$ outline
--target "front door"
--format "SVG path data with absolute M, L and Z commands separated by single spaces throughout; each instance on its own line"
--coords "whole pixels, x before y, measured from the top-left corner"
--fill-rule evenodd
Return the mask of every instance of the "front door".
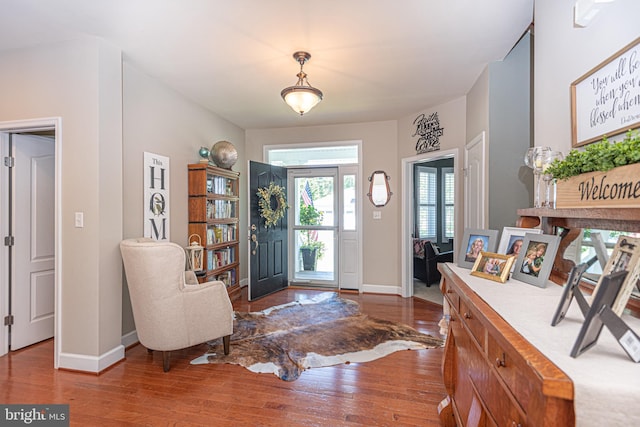
M 249 161 L 249 181 L 248 204 L 250 208 L 249 215 L 249 242 L 248 246 L 249 258 L 249 301 L 253 300 L 280 290 L 288 286 L 288 252 L 287 229 L 287 214 L 286 209 L 283 217 L 277 220 L 276 224 L 268 227 L 259 209 L 259 201 L 258 190 L 269 188 L 271 183 L 281 187 L 284 195 L 287 194 L 287 168 L 257 162 Z M 271 197 L 270 204 L 270 209 L 273 213 L 278 207 L 277 197 Z
M 54 249 L 55 162 L 53 138 L 14 134 L 11 145 L 15 162 L 13 170 L 14 178 L 13 210 L 14 226 L 12 234 L 15 241 L 12 251 L 11 282 L 11 310 L 15 321 L 11 327 L 10 344 L 13 351 L 52 337 L 54 333 L 55 254 Z

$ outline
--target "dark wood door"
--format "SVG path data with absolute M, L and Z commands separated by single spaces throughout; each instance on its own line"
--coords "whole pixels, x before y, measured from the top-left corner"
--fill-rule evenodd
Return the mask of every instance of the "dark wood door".
M 267 295 L 282 289 L 288 286 L 288 251 L 287 214 L 274 225 L 269 227 L 265 227 L 265 221 L 260 215 L 258 203 L 259 199 L 257 193 L 259 188 L 264 188 L 269 186 L 271 182 L 284 188 L 285 195 L 287 191 L 287 172 L 286 168 L 250 161 L 249 166 L 249 230 L 250 234 L 249 247 L 249 300 L 253 300 Z M 272 198 L 271 208 L 276 209 L 277 202 Z

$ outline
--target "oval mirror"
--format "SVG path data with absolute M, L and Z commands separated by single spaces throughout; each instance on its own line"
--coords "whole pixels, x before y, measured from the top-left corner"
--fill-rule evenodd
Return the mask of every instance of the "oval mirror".
M 379 207 L 385 206 L 389 201 L 392 194 L 388 182 L 390 178 L 384 171 L 376 171 L 369 177 L 370 185 L 369 192 L 367 195 L 374 206 Z

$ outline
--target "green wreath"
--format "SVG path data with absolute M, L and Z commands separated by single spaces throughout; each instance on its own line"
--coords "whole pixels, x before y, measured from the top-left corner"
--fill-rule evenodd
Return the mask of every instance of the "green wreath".
M 286 201 L 285 189 L 271 181 L 268 187 L 262 187 L 257 190 L 259 209 L 260 216 L 265 219 L 265 227 L 274 226 L 277 222 L 279 220 L 284 217 L 286 209 L 289 207 Z M 274 197 L 276 201 L 276 208 L 272 209 L 271 201 Z

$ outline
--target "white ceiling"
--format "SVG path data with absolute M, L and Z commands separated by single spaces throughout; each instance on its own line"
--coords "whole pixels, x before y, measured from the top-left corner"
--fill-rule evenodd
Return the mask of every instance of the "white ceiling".
M 244 129 L 317 125 L 398 119 L 467 94 L 487 63 L 503 59 L 533 21 L 533 0 L 153 0 L 0 0 L 0 51 L 73 38 L 80 34 L 88 34 L 103 38 L 122 49 L 125 61 Z M 304 67 L 311 84 L 324 92 L 324 100 L 305 116 L 296 115 L 280 98 L 280 90 L 296 83 L 299 66 L 291 55 L 298 50 L 308 51 L 313 57 Z

